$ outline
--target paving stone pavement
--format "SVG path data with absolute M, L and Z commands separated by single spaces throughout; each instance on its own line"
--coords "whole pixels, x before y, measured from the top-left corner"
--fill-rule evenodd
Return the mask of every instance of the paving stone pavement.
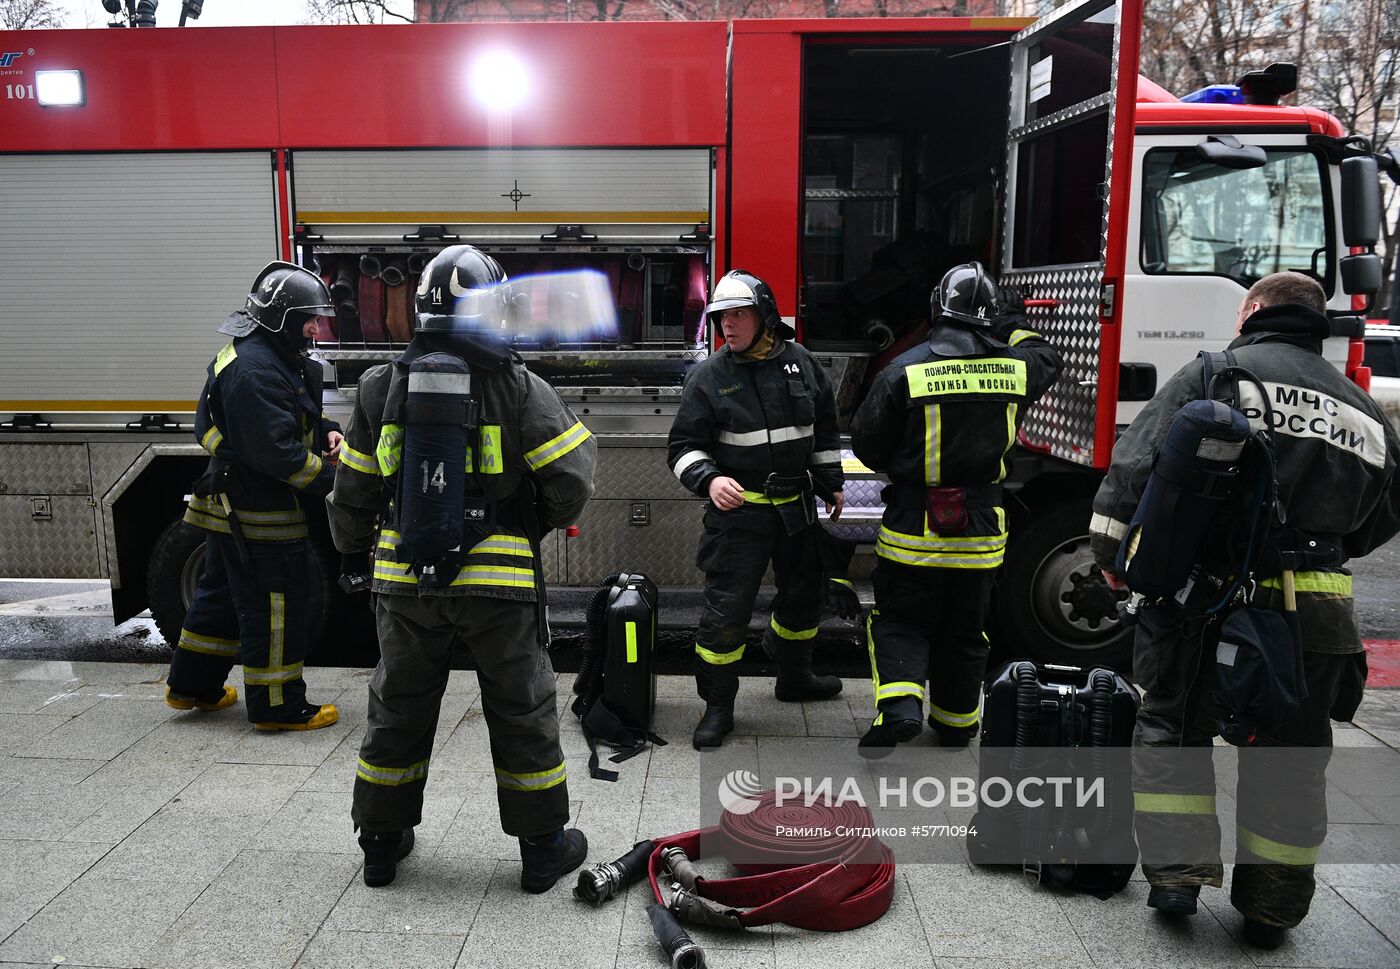
M 341 723 L 315 733 L 263 735 L 252 731 L 238 708 L 214 714 L 176 713 L 163 704 L 165 666 L 0 660 L 0 966 L 299 969 L 564 966 L 626 969 L 665 966 L 645 916 L 646 885 L 596 910 L 571 899 L 564 885 L 541 897 L 520 893 L 517 845 L 501 834 L 475 673 L 454 673 L 444 702 L 418 844 L 390 889 L 365 889 L 349 813 L 355 758 L 364 728 L 367 669 L 314 669 L 308 674 L 314 699 L 340 705 Z M 1226 892 L 1206 890 L 1201 915 L 1178 925 L 1148 916 L 1141 874 L 1109 901 L 1035 888 L 1013 872 L 973 868 L 956 849 L 945 864 L 902 864 L 890 913 L 864 930 L 827 935 L 778 926 L 738 934 L 692 928 L 712 967 L 886 969 L 893 964 L 960 969 L 1018 966 L 1171 967 L 1400 967 L 1400 864 L 1322 865 L 1311 916 L 1275 953 L 1246 947 Z M 587 752 L 563 697 L 572 677 L 561 677 L 559 706 L 574 818 L 590 835 L 592 862 L 617 857 L 641 837 L 688 829 L 698 824 L 697 757 L 687 738 L 702 707 L 685 677 L 660 679 L 657 731 L 673 741 L 624 763 L 617 784 L 590 781 L 584 768 Z M 870 722 L 869 681 L 848 679 L 842 699 L 803 707 L 773 703 L 770 679 L 745 678 L 731 754 L 754 760 L 803 736 L 849 744 Z M 1337 727 L 1337 746 L 1400 748 L 1400 690 L 1370 691 L 1354 725 Z M 1339 791 L 1331 806 L 1334 831 L 1400 805 L 1400 797 L 1373 800 Z

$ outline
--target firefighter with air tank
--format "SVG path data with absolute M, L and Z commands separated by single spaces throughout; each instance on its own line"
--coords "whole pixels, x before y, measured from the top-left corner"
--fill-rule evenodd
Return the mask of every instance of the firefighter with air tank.
M 352 817 L 365 855 L 364 882 L 371 886 L 387 885 L 413 844 L 413 829 L 420 821 L 435 731 L 457 639 L 471 648 L 478 670 L 502 828 L 520 840 L 523 890 L 542 893 L 583 862 L 588 846 L 582 831 L 565 828 L 570 814 L 565 765 L 560 746 L 554 675 L 548 655 L 540 540 L 550 530 L 573 522 L 592 493 L 597 444 L 549 384 L 527 370 L 510 350 L 511 288 L 498 262 L 469 245 L 445 248 L 424 268 L 416 294 L 416 333 L 408 349 L 393 362 L 372 368 L 361 377 L 333 491 L 327 503 L 332 536 L 342 555 L 343 584 L 353 589 L 371 586 L 382 658 L 370 681 L 368 723 L 355 774 Z
M 932 327 L 927 341 L 896 358 L 877 378 L 853 420 L 850 439 L 856 456 L 870 469 L 887 473 L 890 482 L 881 495 L 886 507 L 876 543 L 875 608 L 867 624 L 877 713 L 872 726 L 859 742 L 859 752 L 868 758 L 881 758 L 922 731 L 924 702 L 928 703 L 928 722 L 944 746 L 965 746 L 978 731 L 987 646 L 983 626 L 996 571 L 1003 559 L 1008 536 L 1001 484 L 1009 470 L 1009 458 L 1027 409 L 1050 388 L 1061 368 L 1060 355 L 1044 338 L 1027 327 L 1020 295 L 1008 290 L 999 308 L 997 287 L 980 264 L 973 262 L 950 269 L 931 295 Z
M 735 663 L 742 658 L 755 598 L 771 561 L 778 590 L 762 645 L 780 667 L 774 693 L 781 702 L 832 699 L 842 690 L 839 678 L 812 674 L 811 659 L 826 583 L 821 567 L 813 567 L 819 535 L 814 495 L 822 496 L 835 522 L 845 502 L 836 406 L 830 381 L 820 364 L 793 337 L 767 284 L 747 270 L 732 270 L 717 281 L 705 313 L 726 344 L 690 372 L 668 440 L 668 466 L 687 489 L 709 500 L 696 563 L 706 578 L 695 648 L 697 690 L 707 707 L 692 737 L 695 749 L 718 748 L 734 727 L 734 705 L 739 683 Z

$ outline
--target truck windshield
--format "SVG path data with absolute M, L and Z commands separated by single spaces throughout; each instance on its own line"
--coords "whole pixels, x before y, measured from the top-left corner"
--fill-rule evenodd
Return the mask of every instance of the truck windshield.
M 1331 264 L 1326 192 L 1321 159 L 1307 149 L 1268 149 L 1264 166 L 1244 170 L 1230 169 L 1203 160 L 1194 149 L 1155 149 L 1145 158 L 1141 261 L 1147 274 L 1195 274 L 1224 275 L 1248 286 L 1269 273 L 1297 269 L 1315 276 L 1330 291 L 1327 267 Z

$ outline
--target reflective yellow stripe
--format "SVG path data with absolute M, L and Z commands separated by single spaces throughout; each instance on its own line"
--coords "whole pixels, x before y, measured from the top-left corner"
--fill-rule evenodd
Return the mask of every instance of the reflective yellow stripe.
M 833 578 L 835 577 L 829 579 L 829 581 L 838 584 L 854 589 L 854 585 L 850 580 L 841 578 Z
M 625 622 L 626 663 L 631 664 L 635 664 L 638 660 L 637 633 L 637 624 L 634 622 Z
M 369 783 L 391 787 L 426 780 L 428 773 L 429 760 L 425 759 L 403 768 L 386 767 L 370 764 L 361 757 L 358 761 L 356 777 Z
M 925 435 L 924 444 L 925 484 L 933 484 L 937 481 L 935 469 L 934 455 L 936 450 L 935 431 L 935 417 L 933 405 L 925 405 L 924 410 L 924 419 Z
M 218 352 L 215 359 L 214 368 L 214 373 L 216 377 L 236 358 L 237 354 L 234 343 L 230 342 Z
M 1134 791 L 1134 806 L 1137 811 L 1145 813 L 1215 815 L 1216 805 L 1215 795 L 1190 795 L 1155 793 Z
M 362 474 L 379 476 L 380 472 L 378 464 L 373 456 L 358 451 L 342 442 L 340 454 L 340 464 Z
M 576 422 L 571 427 L 550 440 L 526 453 L 525 460 L 532 470 L 537 470 L 562 457 L 587 440 L 592 435 L 581 422 Z
M 877 703 L 881 700 L 904 696 L 914 696 L 922 702 L 926 696 L 925 687 L 921 684 L 908 681 L 897 681 L 880 685 L 875 692 L 875 698 Z
M 712 665 L 726 665 L 736 662 L 742 658 L 746 644 L 741 644 L 734 651 L 726 653 L 714 652 L 703 647 L 697 643 L 694 648 L 698 656 L 706 663 Z
M 878 696 L 880 683 L 873 636 L 873 620 L 879 613 L 878 609 L 872 609 L 866 620 L 866 642 L 871 672 L 872 688 L 872 694 Z
M 231 528 L 226 520 L 199 512 L 190 507 L 182 518 L 184 522 L 204 529 L 222 534 L 231 534 Z
M 518 568 L 490 565 L 467 565 L 460 569 L 457 576 L 451 584 L 455 586 L 496 586 L 516 588 L 535 588 L 535 573 L 533 569 Z
M 1005 548 L 1010 533 L 1003 531 L 995 535 L 975 536 L 943 536 L 933 533 L 914 535 L 898 532 L 882 524 L 877 535 L 877 541 L 890 545 L 914 551 L 952 551 L 963 553 L 994 551 Z
M 534 554 L 527 539 L 523 537 L 504 534 L 494 534 L 488 536 L 468 550 L 468 554 L 497 554 L 533 558 Z
M 796 495 L 779 498 L 770 498 L 760 493 L 746 490 L 742 490 L 742 495 L 746 503 L 778 505 L 797 500 L 801 495 Z
M 952 727 L 969 727 L 977 724 L 980 720 L 980 707 L 969 713 L 956 713 L 943 709 L 930 701 L 929 706 L 931 717 L 939 722 Z
M 1042 336 L 1037 332 L 1026 329 L 1015 329 L 1012 333 L 1008 342 L 1008 346 L 1015 346 L 1024 340 L 1030 338 L 1039 338 Z
M 496 768 L 495 773 L 498 786 L 508 790 L 531 792 L 544 791 L 566 781 L 566 767 L 562 763 L 556 767 L 545 771 L 529 773 L 515 773 Z
M 801 630 L 790 630 L 779 623 L 775 617 L 770 617 L 770 627 L 775 634 L 784 640 L 806 640 L 814 638 L 818 631 L 817 627 Z
M 200 441 L 201 447 L 211 455 L 215 455 L 218 447 L 224 438 L 217 426 L 211 426 L 205 433 Z
M 280 670 L 283 664 L 285 643 L 285 601 L 283 593 L 274 592 L 270 594 L 270 625 L 269 670 Z M 269 705 L 280 706 L 284 699 L 282 681 L 269 684 Z M 245 681 L 248 670 L 245 666 Z
M 1345 573 L 1314 571 L 1295 572 L 1295 591 L 1349 597 L 1353 595 L 1353 577 Z M 1259 584 L 1263 588 L 1282 589 L 1281 579 L 1277 577 L 1262 579 Z
M 288 483 L 297 488 L 303 488 L 313 482 L 322 469 L 323 463 L 320 457 L 308 451 L 301 469 L 285 479 Z
M 188 651 L 220 656 L 237 656 L 239 648 L 239 640 L 233 639 L 201 635 L 182 628 L 176 648 L 184 649 Z
M 1253 832 L 1242 826 L 1237 825 L 1237 839 L 1239 846 L 1254 855 L 1267 861 L 1288 865 L 1301 866 L 1315 865 L 1322 845 L 1303 846 L 1291 845 L 1272 840 Z
M 1016 418 L 1018 411 L 1018 403 L 1009 403 L 1006 410 L 1007 424 L 1007 444 L 1002 453 L 997 476 L 994 481 L 999 482 L 1003 481 L 1006 476 L 1008 465 L 1005 459 L 1007 454 L 1016 442 Z
M 288 666 L 272 666 L 259 668 L 249 667 L 244 667 L 244 675 L 245 683 L 249 685 L 277 686 L 294 680 L 301 676 L 303 671 L 303 663 L 296 663 Z
M 981 553 L 962 551 L 941 551 L 919 552 L 877 542 L 876 550 L 877 556 L 899 564 L 926 567 L 980 569 L 996 568 L 1004 561 L 1005 549 Z
M 485 425 L 480 428 L 481 452 L 479 471 L 484 474 L 500 474 L 504 472 L 504 462 L 501 438 L 501 429 L 499 425 Z
M 380 436 L 376 446 L 375 457 L 382 476 L 389 477 L 397 471 L 401 463 L 404 430 L 400 424 L 387 423 L 382 426 Z
M 933 475 L 929 483 L 936 484 L 942 482 L 941 463 L 941 409 L 939 405 L 933 405 L 932 410 L 934 422 L 934 428 L 932 436 L 933 445 L 932 464 Z

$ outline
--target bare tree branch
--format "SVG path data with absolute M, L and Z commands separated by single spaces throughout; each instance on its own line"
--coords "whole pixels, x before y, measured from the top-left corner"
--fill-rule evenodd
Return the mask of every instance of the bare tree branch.
M 0 0 L 0 29 L 23 29 L 56 28 L 64 26 L 67 11 L 55 0 Z

